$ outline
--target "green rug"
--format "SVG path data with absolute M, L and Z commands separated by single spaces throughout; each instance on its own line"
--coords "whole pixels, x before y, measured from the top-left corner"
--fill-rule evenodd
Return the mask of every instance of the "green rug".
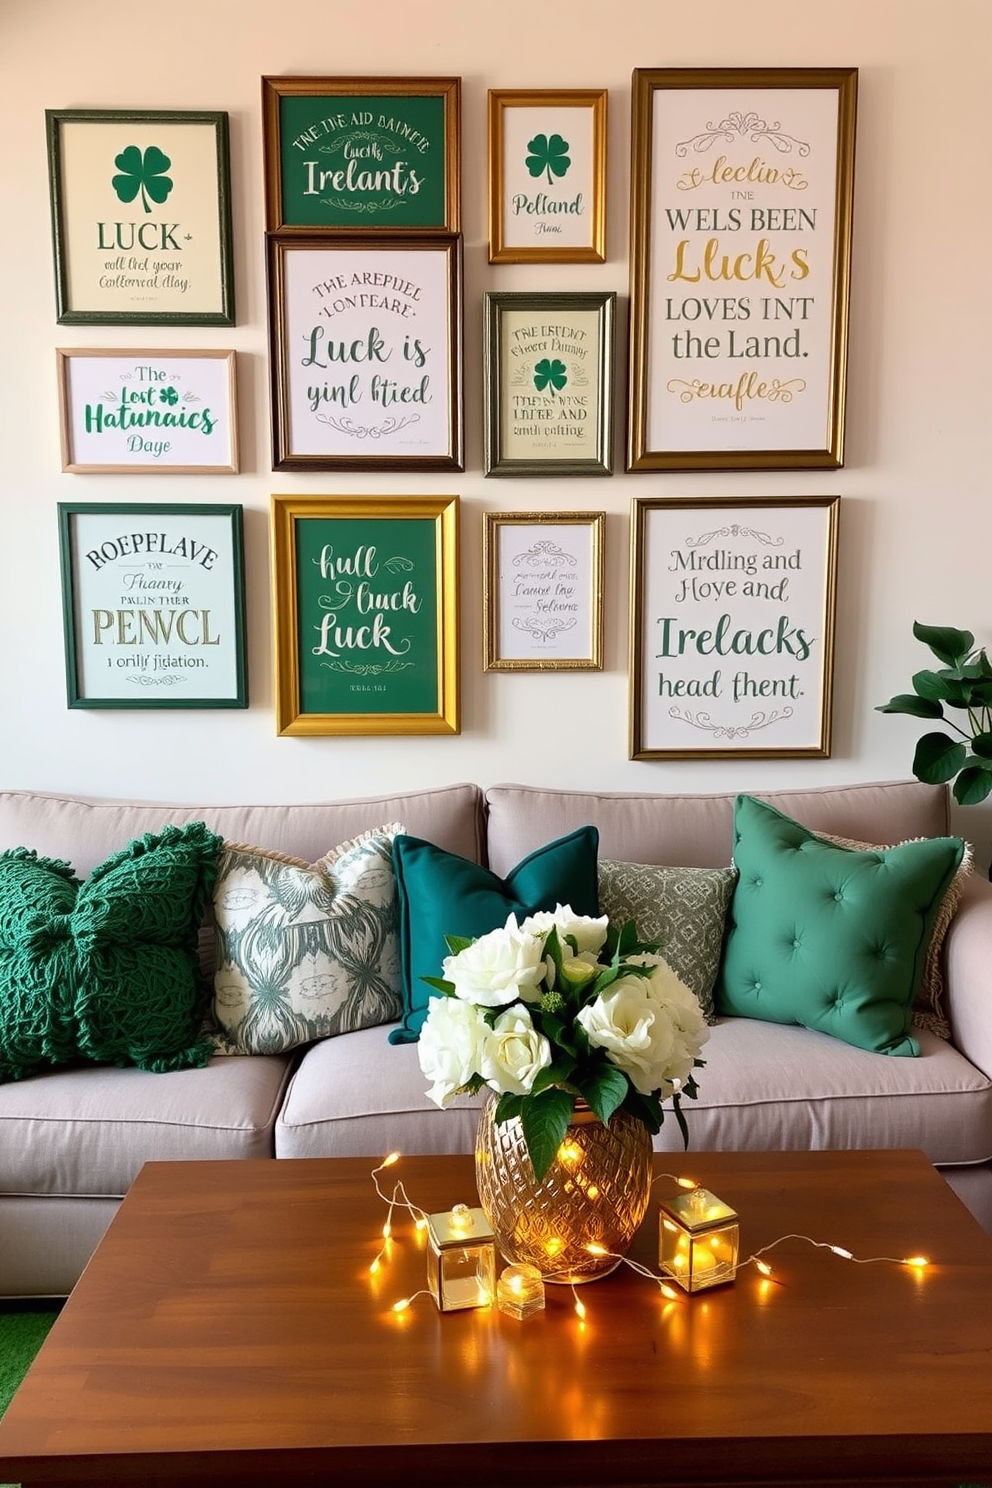
M 0 1305 L 0 1416 L 4 1412 L 58 1314 L 59 1303 L 41 1310 L 39 1303 L 32 1303 L 29 1307 L 7 1302 Z M 17 1488 L 17 1485 L 0 1484 L 0 1488 Z

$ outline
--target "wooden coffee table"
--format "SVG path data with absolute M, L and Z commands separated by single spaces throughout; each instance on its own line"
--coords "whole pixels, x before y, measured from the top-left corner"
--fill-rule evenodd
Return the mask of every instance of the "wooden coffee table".
M 29 1485 L 110 1484 L 264 1485 L 387 1484 L 405 1488 L 529 1488 L 533 1485 L 784 1484 L 992 1485 L 992 1238 L 983 1232 L 920 1153 L 904 1152 L 691 1154 L 656 1158 L 656 1168 L 690 1173 L 739 1211 L 743 1256 L 792 1231 L 843 1247 L 860 1257 L 928 1255 L 933 1264 L 922 1274 L 895 1264 L 859 1265 L 795 1239 L 772 1250 L 773 1282 L 747 1265 L 733 1285 L 670 1302 L 628 1267 L 578 1290 L 588 1314 L 580 1323 L 569 1287 L 549 1288 L 545 1314 L 520 1323 L 490 1309 L 441 1315 L 428 1295 L 398 1316 L 391 1304 L 426 1285 L 423 1245 L 400 1210 L 383 1266 L 370 1275 L 386 1213 L 369 1177 L 375 1159 L 154 1163 L 144 1167 L 0 1424 L 0 1478 Z M 471 1158 L 410 1158 L 383 1173 L 384 1188 L 401 1178 L 413 1202 L 432 1213 L 475 1198 Z M 653 1204 L 631 1256 L 654 1266 L 657 1205 Z M 676 1191 L 661 1177 L 654 1192 Z

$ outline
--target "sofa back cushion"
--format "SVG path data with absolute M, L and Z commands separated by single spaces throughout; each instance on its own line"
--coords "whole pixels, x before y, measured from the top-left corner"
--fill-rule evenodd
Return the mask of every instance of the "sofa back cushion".
M 447 850 L 479 862 L 483 861 L 483 823 L 481 790 L 472 783 L 401 794 L 290 805 L 165 805 L 15 791 L 0 793 L 0 851 L 28 843 L 41 855 L 69 860 L 82 877 L 124 841 L 161 829 L 164 824 L 200 820 L 226 841 L 253 844 L 312 863 L 332 848 L 386 822 L 402 822 L 408 832 L 425 837 Z
M 734 794 L 646 794 L 557 790 L 502 783 L 487 789 L 489 867 L 501 876 L 539 844 L 589 822 L 599 828 L 601 859 L 685 867 L 728 866 L 732 855 Z M 949 830 L 949 799 L 947 786 L 930 786 L 915 780 L 792 791 L 752 792 L 813 831 L 878 842 L 894 842 L 911 837 L 945 836 Z

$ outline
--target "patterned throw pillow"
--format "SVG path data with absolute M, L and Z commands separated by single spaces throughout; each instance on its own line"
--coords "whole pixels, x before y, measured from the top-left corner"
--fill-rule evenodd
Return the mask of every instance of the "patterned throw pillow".
M 674 971 L 695 994 L 709 1023 L 715 1022 L 713 990 L 719 966 L 727 912 L 737 876 L 733 867 L 719 869 L 668 867 L 603 860 L 599 863 L 599 888 L 600 908 L 615 925 L 633 919 L 642 940 L 663 942 L 662 953 Z
M 372 830 L 334 849 L 313 865 L 253 846 L 224 843 L 213 897 L 218 939 L 213 1013 L 222 1032 L 218 1043 L 230 1053 L 275 1054 L 318 1039 L 396 1020 L 401 1012 L 397 900 L 391 853 L 393 835 L 405 829 L 395 823 Z

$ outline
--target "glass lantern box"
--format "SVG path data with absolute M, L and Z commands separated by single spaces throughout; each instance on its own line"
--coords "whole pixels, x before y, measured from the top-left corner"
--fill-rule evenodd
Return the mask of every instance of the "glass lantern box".
M 659 1269 L 688 1293 L 733 1281 L 736 1274 L 739 1244 L 739 1222 L 736 1212 L 708 1190 L 699 1187 L 659 1203 Z
M 428 1252 L 427 1257 L 428 1287 L 440 1311 L 448 1311 L 492 1305 L 496 1288 L 495 1270 L 496 1262 L 495 1238 L 482 1209 L 456 1204 L 450 1211 L 427 1215 Z

